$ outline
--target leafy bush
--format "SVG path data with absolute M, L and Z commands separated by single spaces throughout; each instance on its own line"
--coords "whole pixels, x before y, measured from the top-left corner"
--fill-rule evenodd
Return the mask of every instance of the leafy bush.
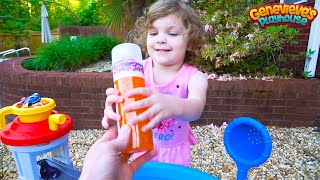
M 304 52 L 296 55 L 283 52 L 283 45 L 289 44 L 293 45 L 299 43 L 295 40 L 295 36 L 299 34 L 299 30 L 282 25 L 269 27 L 262 30 L 255 24 L 250 21 L 247 14 L 250 6 L 259 6 L 265 3 L 263 0 L 250 1 L 246 0 L 208 0 L 204 1 L 189 1 L 190 5 L 196 9 L 205 25 L 205 29 L 208 35 L 208 40 L 202 52 L 202 59 L 196 63 L 206 71 L 211 72 L 213 71 L 219 74 L 230 73 L 237 76 L 240 74 L 244 75 L 265 76 L 277 75 L 278 76 L 291 76 L 291 70 L 284 68 L 284 63 L 288 60 L 296 60 L 305 55 Z
M 110 55 L 113 47 L 120 43 L 118 39 L 102 35 L 97 36 L 85 37 L 76 37 L 78 38 L 70 41 L 70 37 L 63 37 L 59 40 L 43 46 L 38 49 L 37 58 L 23 61 L 22 64 L 23 67 L 30 70 L 47 71 L 74 71 L 78 69 L 82 66 L 93 63 L 106 58 Z

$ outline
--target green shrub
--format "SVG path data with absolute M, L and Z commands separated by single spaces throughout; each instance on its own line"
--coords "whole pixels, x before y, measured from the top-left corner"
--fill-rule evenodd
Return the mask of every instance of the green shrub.
M 23 67 L 30 70 L 47 71 L 74 71 L 78 69 L 82 66 L 93 63 L 106 58 L 110 57 L 112 48 L 121 42 L 117 38 L 110 37 L 103 35 L 98 36 L 84 37 L 76 37 L 78 38 L 70 41 L 70 37 L 62 37 L 61 39 L 45 45 L 38 49 L 37 58 L 29 60 L 23 61 L 22 64 Z
M 248 16 L 248 11 L 251 6 L 259 6 L 265 3 L 263 0 L 248 1 L 248 0 L 208 0 L 204 1 L 189 1 L 191 5 L 196 9 L 205 25 L 205 29 L 208 35 L 207 43 L 202 52 L 202 59 L 196 62 L 204 71 L 215 72 L 219 74 L 230 73 L 237 76 L 240 74 L 244 75 L 261 76 L 291 76 L 291 70 L 284 67 L 285 63 L 289 60 L 295 61 L 304 55 L 304 52 L 296 55 L 283 52 L 283 45 L 289 44 L 293 45 L 297 43 L 295 36 L 299 34 L 299 31 L 284 25 L 268 27 L 262 30 L 258 26 L 251 22 Z

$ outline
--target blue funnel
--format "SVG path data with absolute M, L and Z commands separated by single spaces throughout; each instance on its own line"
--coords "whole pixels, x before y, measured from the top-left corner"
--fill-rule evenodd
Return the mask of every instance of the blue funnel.
M 225 130 L 224 137 L 224 144 L 226 149 L 228 153 L 235 162 L 238 168 L 237 177 L 238 180 L 246 180 L 249 169 L 253 167 L 257 167 L 262 164 L 270 157 L 272 149 L 272 140 L 266 128 L 260 122 L 249 117 L 241 117 L 235 119 L 229 124 Z

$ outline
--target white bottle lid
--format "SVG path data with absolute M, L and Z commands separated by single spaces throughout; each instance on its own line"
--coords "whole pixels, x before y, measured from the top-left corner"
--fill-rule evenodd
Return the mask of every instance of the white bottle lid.
M 111 52 L 112 58 L 112 66 L 113 66 L 119 62 L 125 60 L 129 60 L 142 61 L 142 55 L 140 47 L 136 44 L 130 43 L 123 43 L 114 47 Z

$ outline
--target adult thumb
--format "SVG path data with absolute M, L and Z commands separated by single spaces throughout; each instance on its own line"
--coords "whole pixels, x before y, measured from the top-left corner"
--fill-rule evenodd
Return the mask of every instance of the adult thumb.
M 126 124 L 121 127 L 119 133 L 118 131 L 118 136 L 114 141 L 115 145 L 116 143 L 116 148 L 118 152 L 119 152 L 127 148 L 129 143 L 130 137 L 130 130 L 131 130 L 129 125 Z

